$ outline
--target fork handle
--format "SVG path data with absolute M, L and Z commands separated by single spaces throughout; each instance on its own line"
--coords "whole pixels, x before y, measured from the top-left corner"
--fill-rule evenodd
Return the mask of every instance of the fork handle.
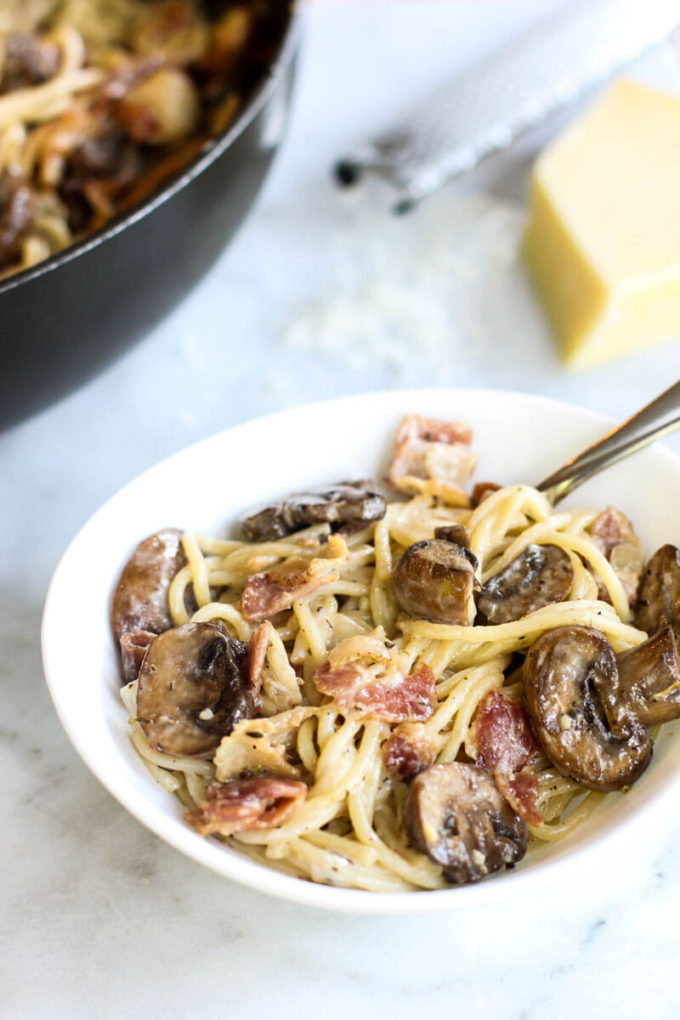
M 544 492 L 552 504 L 557 503 L 593 475 L 636 452 L 680 427 L 680 380 L 639 411 L 542 481 L 536 486 L 538 490 Z

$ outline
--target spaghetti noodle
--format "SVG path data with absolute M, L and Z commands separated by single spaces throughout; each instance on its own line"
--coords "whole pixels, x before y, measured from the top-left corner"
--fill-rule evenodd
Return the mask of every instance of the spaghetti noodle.
M 376 891 L 443 888 L 451 879 L 444 867 L 421 849 L 403 823 L 411 776 L 437 766 L 480 761 L 482 715 L 495 705 L 511 715 L 524 712 L 522 659 L 542 635 L 560 628 L 596 628 L 618 656 L 643 643 L 648 635 L 631 624 L 631 607 L 621 577 L 598 535 L 601 510 L 556 511 L 543 494 L 525 485 L 491 488 L 477 506 L 448 495 L 439 478 L 434 493 L 423 484 L 415 495 L 388 503 L 382 519 L 334 534 L 330 523 L 318 523 L 273 540 L 250 542 L 225 541 L 188 532 L 181 538 L 186 562 L 171 581 L 168 599 L 174 627 L 210 623 L 234 640 L 249 642 L 250 682 L 257 686 L 260 707 L 256 717 L 241 720 L 220 742 L 211 760 L 170 755 L 153 746 L 138 718 L 137 679 L 122 689 L 131 722 L 133 743 L 156 780 L 180 798 L 198 831 L 213 833 L 261 863 L 312 881 Z M 551 546 L 564 551 L 572 574 L 565 600 L 540 606 L 521 618 L 501 623 L 448 623 L 405 615 L 395 593 L 394 568 L 409 547 L 431 542 L 437 528 L 465 527 L 478 586 L 489 582 L 530 549 Z M 564 838 L 592 814 L 605 794 L 581 785 L 549 760 L 525 727 L 530 749 L 524 759 L 536 780 L 526 817 L 531 845 Z M 286 565 L 302 579 L 285 608 L 259 613 L 245 595 L 257 579 L 280 578 Z M 215 797 L 234 796 L 243 818 L 253 809 L 252 824 L 233 823 L 233 806 L 210 809 Z

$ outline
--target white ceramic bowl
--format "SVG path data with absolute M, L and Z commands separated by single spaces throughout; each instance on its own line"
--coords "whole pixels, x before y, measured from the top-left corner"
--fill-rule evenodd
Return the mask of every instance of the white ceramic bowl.
M 479 884 L 445 891 L 381 894 L 328 887 L 282 875 L 190 830 L 182 821 L 182 805 L 156 785 L 129 741 L 127 716 L 119 697 L 119 671 L 109 627 L 109 602 L 120 569 L 137 542 L 162 526 L 178 526 L 224 535 L 245 510 L 279 496 L 319 483 L 384 474 L 396 425 L 405 413 L 416 412 L 449 420 L 464 420 L 473 426 L 479 462 L 476 478 L 504 483 L 536 482 L 602 434 L 611 423 L 592 412 L 546 399 L 509 392 L 470 390 L 415 390 L 363 395 L 295 409 L 225 431 L 166 459 L 123 488 L 92 517 L 68 547 L 52 579 L 45 608 L 42 632 L 43 661 L 50 692 L 63 726 L 83 760 L 106 787 L 142 823 L 182 852 L 230 879 L 289 900 L 330 909 L 371 913 L 415 913 L 466 906 L 513 894 L 526 895 L 539 883 L 550 882 L 565 889 L 566 874 L 631 827 L 649 831 L 649 815 L 680 776 L 680 734 L 675 738 L 672 724 L 658 745 L 651 766 L 626 797 L 616 797 L 570 838 L 533 854 L 512 871 L 499 874 Z M 573 505 L 618 506 L 635 522 L 648 554 L 664 542 L 680 543 L 680 501 L 669 494 L 680 492 L 680 459 L 658 445 L 607 471 L 578 490 L 568 501 Z M 620 838 L 615 854 L 625 854 L 627 841 Z

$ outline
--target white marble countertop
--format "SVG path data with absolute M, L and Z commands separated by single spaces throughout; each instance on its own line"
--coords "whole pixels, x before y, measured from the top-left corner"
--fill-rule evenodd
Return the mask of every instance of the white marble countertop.
M 291 132 L 257 207 L 241 234 L 192 296 L 138 348 L 72 397 L 0 437 L 0 637 L 3 698 L 0 747 L 6 806 L 3 826 L 0 1015 L 9 1018 L 266 1016 L 410 1016 L 436 1010 L 477 1017 L 556 1018 L 580 1016 L 665 1017 L 675 1013 L 674 970 L 680 898 L 679 818 L 659 818 L 653 830 L 598 874 L 584 874 L 577 887 L 551 888 L 539 899 L 403 920 L 338 917 L 269 900 L 206 871 L 168 847 L 131 818 L 88 773 L 61 731 L 42 679 L 38 639 L 42 603 L 51 571 L 68 540 L 102 501 L 149 464 L 204 435 L 275 409 L 334 395 L 402 385 L 484 385 L 530 391 L 574 401 L 621 419 L 680 376 L 680 344 L 580 374 L 564 372 L 515 259 L 524 166 L 494 185 L 494 198 L 469 196 L 470 186 L 453 188 L 407 219 L 390 220 L 373 198 L 338 194 L 327 175 L 331 160 L 446 73 L 480 56 L 554 6 L 559 0 L 402 0 L 325 0 L 311 6 Z

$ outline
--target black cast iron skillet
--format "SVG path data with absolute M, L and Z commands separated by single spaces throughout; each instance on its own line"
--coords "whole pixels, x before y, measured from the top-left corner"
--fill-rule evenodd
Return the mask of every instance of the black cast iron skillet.
M 204 152 L 140 206 L 44 262 L 0 283 L 0 428 L 16 423 L 78 386 L 125 351 L 186 296 L 208 270 L 253 203 L 282 136 L 289 104 L 300 31 L 300 13 L 292 8 L 276 59 L 231 126 Z

